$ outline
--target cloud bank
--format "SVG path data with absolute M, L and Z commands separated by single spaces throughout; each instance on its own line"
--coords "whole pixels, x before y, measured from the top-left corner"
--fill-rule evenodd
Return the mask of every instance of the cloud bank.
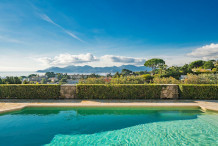
M 71 65 L 82 65 L 99 66 L 117 66 L 130 64 L 135 65 L 143 65 L 145 61 L 145 59 L 141 58 L 127 57 L 123 56 L 105 55 L 98 58 L 92 54 L 90 53 L 86 53 L 88 54 L 71 55 L 73 54 L 62 54 L 52 57 L 44 57 L 37 59 L 39 61 L 45 65 L 46 66 L 52 66 L 63 67 Z
M 200 58 L 204 60 L 218 59 L 218 44 L 211 43 L 210 45 L 206 45 L 199 48 L 194 49 L 192 52 L 187 54 L 187 55 L 191 57 Z
M 112 62 L 122 63 L 126 64 L 124 63 L 138 65 L 143 65 L 145 63 L 145 59 L 141 58 L 135 58 L 131 57 L 119 56 L 109 55 L 105 55 L 101 57 L 101 60 Z
M 61 54 L 56 56 L 52 58 L 46 57 L 40 58 L 37 60 L 41 62 L 45 65 L 50 66 L 64 66 L 80 64 L 91 62 L 97 61 L 97 58 L 93 55 L 90 53 L 86 53 L 88 54 L 70 55 L 72 54 Z

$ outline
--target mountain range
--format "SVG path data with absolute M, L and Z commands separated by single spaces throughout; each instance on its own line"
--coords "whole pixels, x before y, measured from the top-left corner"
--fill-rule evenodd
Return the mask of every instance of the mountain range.
M 126 65 L 119 66 L 105 67 L 94 67 L 86 65 L 84 66 L 76 66 L 70 65 L 72 66 L 62 67 L 64 68 L 58 67 L 51 67 L 43 70 L 39 70 L 36 72 L 42 72 L 40 73 L 47 72 L 64 73 L 110 73 L 121 72 L 123 68 L 124 69 L 127 69 L 135 72 L 136 71 L 150 71 L 151 69 L 147 67 L 143 66 Z

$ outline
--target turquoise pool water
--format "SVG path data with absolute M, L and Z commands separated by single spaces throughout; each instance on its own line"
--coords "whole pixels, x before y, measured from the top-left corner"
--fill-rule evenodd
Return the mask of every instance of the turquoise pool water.
M 218 113 L 210 112 L 203 112 L 198 108 L 128 108 L 124 107 L 120 108 L 50 108 L 40 107 L 42 108 L 26 108 L 22 110 L 0 115 L 0 145 L 5 146 L 9 145 L 13 146 L 20 145 L 22 146 L 27 145 L 106 145 L 211 145 L 213 146 L 218 145 Z

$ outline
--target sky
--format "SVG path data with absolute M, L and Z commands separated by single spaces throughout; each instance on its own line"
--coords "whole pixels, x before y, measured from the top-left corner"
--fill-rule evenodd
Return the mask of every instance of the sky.
M 34 71 L 54 66 L 61 67 L 72 65 L 109 66 L 117 66 L 129 64 L 136 65 L 143 65 L 146 60 L 153 58 L 163 58 L 168 66 L 175 65 L 179 66 L 192 61 L 200 59 L 206 60 L 213 59 L 218 59 L 218 0 L 133 0 L 50 0 L 0 0 L 0 71 Z

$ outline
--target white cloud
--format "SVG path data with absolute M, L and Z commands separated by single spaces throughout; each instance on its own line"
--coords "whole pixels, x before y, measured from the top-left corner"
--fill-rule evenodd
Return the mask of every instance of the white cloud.
M 61 54 L 52 58 L 46 57 L 40 58 L 37 60 L 41 62 L 45 65 L 52 66 L 61 66 L 61 67 L 63 66 L 74 65 L 86 63 L 90 62 L 97 61 L 97 58 L 93 55 L 89 53 L 85 54 L 74 55 L 68 54 Z
M 41 19 L 50 23 L 60 28 L 61 29 L 67 34 L 73 38 L 78 40 L 82 42 L 86 42 L 84 41 L 77 36 L 71 32 L 67 30 L 58 24 L 54 22 L 51 18 L 44 14 L 39 14 L 39 15 Z
M 192 52 L 187 54 L 187 55 L 192 57 L 204 59 L 204 60 L 217 59 L 218 57 L 218 44 L 211 43 L 210 45 L 206 45 L 199 48 L 194 49 Z
M 128 64 L 139 65 L 143 65 L 145 63 L 145 59 L 143 58 L 135 58 L 131 57 L 119 56 L 109 55 L 105 55 L 101 57 L 101 60 L 112 62 L 117 63 Z
M 86 53 L 88 54 L 71 55 L 73 54 L 62 54 L 52 57 L 45 57 L 37 59 L 39 61 L 44 65 L 48 67 L 51 66 L 64 67 L 70 65 L 82 65 L 99 66 L 113 66 L 130 65 L 128 64 L 135 65 L 143 65 L 145 61 L 145 59 L 141 58 L 137 58 L 121 56 L 107 55 L 102 56 L 98 58 L 92 54 L 90 53 Z

